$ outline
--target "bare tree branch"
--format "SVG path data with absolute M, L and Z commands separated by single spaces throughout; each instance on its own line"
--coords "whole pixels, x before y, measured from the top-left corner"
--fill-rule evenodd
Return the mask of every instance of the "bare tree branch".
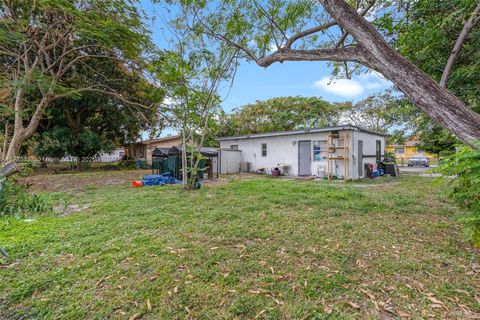
M 325 30 L 338 24 L 337 23 L 336 21 L 332 20 L 332 21 L 326 23 L 318 26 L 307 29 L 296 34 L 289 38 L 286 43 L 284 47 L 285 48 L 291 48 L 294 42 L 309 35 Z
M 298 50 L 282 48 L 268 56 L 267 56 L 256 61 L 259 66 L 267 67 L 276 62 L 291 61 L 339 61 L 337 62 L 350 61 L 360 63 L 368 66 L 368 62 L 365 58 L 364 51 L 360 46 L 351 46 L 353 47 L 327 49 L 305 50 Z

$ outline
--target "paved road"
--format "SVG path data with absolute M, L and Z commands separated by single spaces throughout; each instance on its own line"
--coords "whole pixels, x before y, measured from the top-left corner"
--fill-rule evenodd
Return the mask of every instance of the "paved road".
M 406 167 L 408 166 L 402 167 L 400 165 L 400 173 L 409 174 L 415 174 L 429 176 L 436 176 L 439 174 L 432 174 L 428 173 L 428 170 L 432 169 L 432 167 L 426 167 L 428 168 L 422 167 Z

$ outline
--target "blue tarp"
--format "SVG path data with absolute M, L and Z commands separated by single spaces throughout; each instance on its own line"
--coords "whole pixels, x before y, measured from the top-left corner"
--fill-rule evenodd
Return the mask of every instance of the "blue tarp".
M 170 172 L 168 172 L 160 175 L 152 174 L 154 175 L 147 175 L 143 177 L 143 185 L 146 186 L 160 185 L 171 184 L 180 184 L 183 182 L 171 176 Z

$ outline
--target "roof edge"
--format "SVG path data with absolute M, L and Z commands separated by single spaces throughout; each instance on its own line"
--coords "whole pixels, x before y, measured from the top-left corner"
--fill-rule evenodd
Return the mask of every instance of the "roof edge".
M 317 128 L 297 129 L 299 130 L 281 131 L 264 133 L 250 134 L 248 135 L 236 136 L 218 137 L 214 140 L 221 141 L 236 140 L 258 138 L 271 137 L 280 136 L 295 135 L 307 133 L 312 133 L 333 131 L 350 130 L 367 133 L 380 136 L 386 137 L 388 135 L 364 129 L 353 125 L 348 124 L 346 125 L 342 125 L 329 127 Z

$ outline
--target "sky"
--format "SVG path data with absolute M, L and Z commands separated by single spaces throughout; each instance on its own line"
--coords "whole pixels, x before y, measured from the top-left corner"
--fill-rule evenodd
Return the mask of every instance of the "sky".
M 231 112 L 235 108 L 260 100 L 285 96 L 304 96 L 308 97 L 315 96 L 331 102 L 337 102 L 350 101 L 355 103 L 373 94 L 391 88 L 392 84 L 380 75 L 374 72 L 355 76 L 351 79 L 342 79 L 332 80 L 331 75 L 332 69 L 327 62 L 292 62 L 276 63 L 266 68 L 260 67 L 253 62 L 243 61 L 238 69 L 232 86 L 224 88 L 220 91 L 224 99 L 222 106 L 226 112 Z M 148 23 L 152 32 L 153 41 L 162 49 L 168 49 L 170 36 L 164 21 L 169 19 L 168 13 L 159 5 L 152 5 L 150 0 L 141 0 L 141 6 L 149 17 L 158 17 Z

